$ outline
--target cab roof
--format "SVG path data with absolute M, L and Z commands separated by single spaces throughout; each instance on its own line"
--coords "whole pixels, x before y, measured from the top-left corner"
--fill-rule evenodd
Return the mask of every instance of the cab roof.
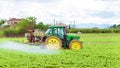
M 48 28 L 65 28 L 65 26 L 51 26 Z

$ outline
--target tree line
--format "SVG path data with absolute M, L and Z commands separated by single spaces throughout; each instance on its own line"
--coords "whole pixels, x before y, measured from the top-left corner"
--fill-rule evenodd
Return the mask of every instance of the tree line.
M 42 31 L 46 31 L 48 29 L 49 25 L 47 24 L 42 23 L 44 22 L 38 22 L 37 24 L 36 19 L 38 18 L 34 17 L 33 17 L 29 16 L 31 17 L 22 18 L 20 22 L 14 26 L 11 26 L 7 25 L 1 28 L 3 29 L 0 29 L 0 34 L 5 34 L 3 35 L 7 37 L 18 36 L 22 36 L 29 30 L 37 29 L 41 29 Z M 82 29 L 84 28 L 80 29 L 81 28 L 77 29 L 79 28 L 72 28 L 67 30 L 68 33 L 79 33 L 77 32 L 86 33 L 120 33 L 120 24 L 116 25 L 118 24 L 115 24 L 105 29 L 93 28 L 92 28 L 84 29 L 86 28 Z M 8 21 L 6 19 L 2 19 L 1 21 L 0 19 L 0 26 L 4 24 L 4 23 Z M 69 26 L 68 26 L 69 28 L 71 27 Z M 1 33 L 2 32 L 4 33 Z
M 109 29 L 111 28 L 104 29 L 100 29 L 88 28 L 80 28 L 78 29 L 68 29 L 67 32 L 70 33 L 120 33 L 120 29 Z
M 34 17 L 25 17 L 27 18 L 22 18 L 18 24 L 12 26 L 8 25 L 4 26 L 2 30 L 3 34 L 7 37 L 21 36 L 23 36 L 28 30 L 39 29 L 40 29 L 44 31 L 50 26 L 47 24 L 42 23 L 44 22 L 38 22 L 37 24 L 36 19 L 38 18 Z M 6 21 L 7 20 L 0 20 L 0 25 L 4 24 Z
M 113 24 L 115 25 L 110 26 L 110 28 L 116 28 L 114 29 L 119 28 L 120 28 L 120 24 L 116 25 L 118 24 Z

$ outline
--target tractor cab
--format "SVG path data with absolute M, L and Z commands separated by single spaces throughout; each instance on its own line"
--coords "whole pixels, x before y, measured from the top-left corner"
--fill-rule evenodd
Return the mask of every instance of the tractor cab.
M 56 36 L 62 39 L 64 39 L 64 37 L 66 34 L 66 28 L 63 26 L 53 26 L 49 27 L 49 28 L 45 33 L 45 34 L 47 37 L 50 36 Z

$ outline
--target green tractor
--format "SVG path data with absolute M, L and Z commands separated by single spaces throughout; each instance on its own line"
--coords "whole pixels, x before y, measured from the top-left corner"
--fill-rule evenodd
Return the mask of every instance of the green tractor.
M 30 31 L 32 32 L 28 35 L 27 36 L 27 37 L 31 44 L 32 43 L 45 43 L 45 44 L 47 48 L 52 47 L 54 47 L 56 49 L 66 48 L 75 49 L 81 49 L 82 47 L 82 42 L 80 42 L 80 36 L 76 36 L 72 34 L 67 34 L 66 29 L 66 27 L 64 26 L 50 26 L 47 31 L 43 34 L 44 33 L 40 33 L 39 29 L 38 31 Z

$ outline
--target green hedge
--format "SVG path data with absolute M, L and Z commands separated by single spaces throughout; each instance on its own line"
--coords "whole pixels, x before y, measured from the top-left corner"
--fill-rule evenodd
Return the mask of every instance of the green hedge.
M 70 33 L 79 33 L 77 32 L 86 33 L 120 33 L 120 29 L 68 29 L 67 32 Z
M 1 29 L 0 31 L 0 37 L 3 37 L 4 35 L 3 31 Z
M 20 29 L 16 28 L 14 29 L 7 29 L 3 30 L 4 36 L 8 37 L 12 37 L 24 35 L 25 32 L 27 32 L 23 29 L 22 29 L 18 28 Z

